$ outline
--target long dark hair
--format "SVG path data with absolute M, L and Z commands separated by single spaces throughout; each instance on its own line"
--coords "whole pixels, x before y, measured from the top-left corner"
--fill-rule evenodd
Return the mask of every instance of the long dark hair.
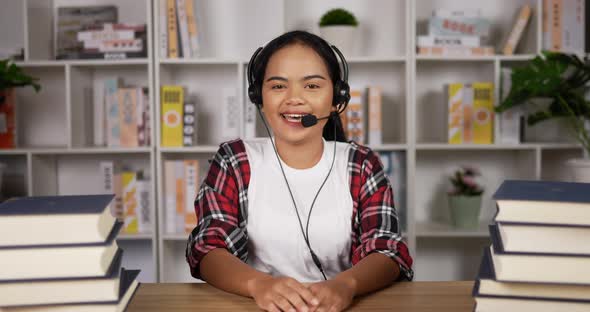
M 297 30 L 288 32 L 274 39 L 268 43 L 256 58 L 256 62 L 253 64 L 252 71 L 255 86 L 259 91 L 262 90 L 262 84 L 267 65 L 270 58 L 275 52 L 284 47 L 289 45 L 298 43 L 311 48 L 322 58 L 328 70 L 331 79 L 333 83 L 342 79 L 341 69 L 336 55 L 328 43 L 320 37 L 311 33 L 304 31 Z M 324 139 L 334 141 L 347 142 L 347 140 L 340 117 L 341 116 L 337 115 L 330 118 L 324 127 L 323 132 Z M 340 104 L 332 102 L 333 107 Z

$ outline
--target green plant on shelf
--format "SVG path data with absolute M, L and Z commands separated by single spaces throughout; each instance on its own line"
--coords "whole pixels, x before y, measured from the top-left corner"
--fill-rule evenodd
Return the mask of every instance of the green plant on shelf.
M 0 60 L 0 104 L 4 102 L 4 98 L 3 91 L 5 91 L 17 87 L 24 87 L 29 86 L 33 87 L 36 92 L 37 92 L 42 88 L 38 82 L 39 79 L 31 76 L 23 72 L 22 68 L 18 66 L 14 63 L 7 59 L 5 60 Z
M 342 25 L 357 26 L 358 22 L 355 16 L 350 12 L 344 9 L 340 8 L 335 8 L 337 9 L 332 9 L 325 13 L 321 18 L 319 24 L 320 27 Z
M 494 110 L 499 113 L 514 107 L 526 104 L 539 109 L 527 116 L 527 125 L 534 125 L 540 122 L 554 118 L 570 118 L 569 124 L 577 141 L 579 141 L 587 152 L 590 152 L 590 137 L 587 123 L 590 119 L 590 104 L 585 97 L 590 79 L 590 61 L 587 56 L 582 59 L 575 54 L 544 51 L 539 55 L 529 61 L 523 66 L 514 68 L 511 77 L 511 87 L 506 98 Z M 546 99 L 551 102 L 547 105 L 542 105 L 535 103 L 535 99 Z

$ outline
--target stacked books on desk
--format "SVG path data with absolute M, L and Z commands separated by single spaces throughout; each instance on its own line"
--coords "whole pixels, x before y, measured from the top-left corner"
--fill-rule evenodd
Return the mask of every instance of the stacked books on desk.
M 28 197 L 11 200 L 0 205 L 0 311 L 106 311 L 123 311 L 138 287 L 137 277 L 140 270 L 127 270 L 121 267 L 123 252 L 117 245 L 116 238 L 123 224 L 112 216 L 110 206 L 114 204 L 114 195 L 82 195 L 80 196 L 62 196 Z
M 494 224 L 489 226 L 492 245 L 484 251 L 479 273 L 474 286 L 473 293 L 476 303 L 476 311 L 590 311 L 590 184 L 582 183 L 508 180 L 504 182 L 494 195 L 498 208 Z

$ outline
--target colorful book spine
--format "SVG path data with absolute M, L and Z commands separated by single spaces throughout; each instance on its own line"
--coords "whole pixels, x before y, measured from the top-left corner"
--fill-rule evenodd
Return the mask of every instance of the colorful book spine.
M 189 102 L 185 102 L 183 106 L 183 146 L 192 146 L 196 145 L 196 141 L 195 137 L 196 133 L 196 126 L 195 117 L 196 104 Z
M 138 211 L 137 190 L 137 186 L 136 173 L 132 171 L 126 171 L 121 173 L 123 193 L 124 224 L 123 232 L 129 234 L 138 234 Z
M 183 113 L 184 91 L 181 86 L 175 86 L 169 85 L 162 87 L 162 95 L 161 99 L 162 105 L 162 146 L 167 147 L 183 147 L 183 127 L 182 129 L 183 121 Z
M 199 161 L 195 159 L 196 160 L 185 160 L 184 163 L 186 187 L 184 226 L 184 233 L 190 233 L 197 225 L 197 218 L 194 206 L 194 203 L 198 192 L 199 186 Z
M 462 83 L 452 83 L 447 86 L 448 102 L 448 144 L 459 144 L 463 143 L 463 115 L 462 117 L 463 109 L 463 97 L 464 89 Z
M 115 173 L 113 176 L 113 183 L 115 198 L 115 200 L 113 212 L 113 216 L 119 220 L 119 221 L 123 222 L 125 221 L 125 217 L 123 201 L 123 184 L 122 177 L 121 173 Z
M 176 191 L 175 168 L 175 160 L 164 160 L 164 184 L 165 226 L 166 233 L 171 234 L 176 233 Z
M 138 143 L 137 112 L 136 113 L 137 99 L 137 88 L 120 88 L 118 91 L 119 115 L 120 129 L 120 145 L 123 147 L 137 147 Z
M 151 184 L 149 179 L 147 179 L 141 174 L 142 178 L 138 172 L 138 178 L 136 182 L 137 188 L 136 196 L 136 200 L 138 207 L 137 211 L 138 229 L 138 233 L 150 233 L 152 228 L 151 208 L 151 202 L 150 198 L 151 190 Z
M 168 58 L 179 58 L 179 47 L 177 27 L 176 2 L 176 0 L 167 0 L 167 26 L 168 48 Z
M 430 35 L 426 36 L 424 35 L 422 36 L 418 36 L 417 42 L 417 46 L 421 47 L 422 46 L 428 47 L 429 46 L 436 46 L 443 45 L 454 46 L 475 47 L 479 47 L 481 43 L 480 37 L 476 36 L 438 36 Z
M 463 46 L 454 46 L 447 45 L 443 46 L 422 46 L 418 47 L 418 54 L 425 56 L 490 56 L 494 55 L 494 48 L 491 46 L 471 47 Z
M 167 0 L 159 0 L 159 48 L 160 58 L 164 59 L 168 57 L 168 40 L 167 17 Z
M 182 233 L 185 227 L 186 201 L 186 192 L 184 162 L 180 160 L 176 160 L 174 164 L 174 171 L 176 194 L 176 200 L 175 221 L 176 219 L 175 228 L 175 233 Z
M 526 28 L 532 12 L 530 5 L 526 4 L 521 7 L 513 27 L 506 41 L 502 51 L 504 55 L 510 55 L 514 54 L 514 52 L 525 28 Z
M 365 118 L 363 112 L 363 93 L 361 89 L 355 88 L 351 88 L 350 92 L 351 96 L 347 109 L 347 127 L 346 131 L 349 140 L 352 140 L 359 144 L 364 144 L 365 139 Z
M 106 120 L 108 132 L 107 143 L 109 147 L 119 147 L 121 144 L 121 127 L 119 119 L 120 117 L 120 109 L 117 95 L 120 82 L 118 78 L 109 78 L 104 81 L 105 97 L 105 103 L 107 111 L 107 120 Z
M 186 11 L 186 15 L 188 27 L 188 31 L 190 44 L 191 53 L 192 57 L 196 57 L 200 56 L 200 46 L 198 38 L 199 36 L 199 30 L 198 30 L 196 14 L 194 8 L 194 0 L 186 0 L 185 7 Z
M 472 83 L 473 91 L 473 134 L 472 143 L 477 144 L 493 144 L 493 129 L 494 116 L 493 97 L 494 87 L 493 83 L 481 82 Z
M 438 36 L 443 35 L 452 36 L 461 35 L 478 36 L 486 38 L 490 37 L 490 21 L 480 17 L 460 17 L 446 18 L 435 16 L 429 17 L 429 34 Z
M 15 148 L 17 140 L 16 137 L 16 113 L 15 111 L 16 107 L 15 100 L 16 102 L 15 90 L 11 88 L 12 89 L 0 90 L 0 96 L 4 96 L 4 102 L 0 106 L 0 148 Z
M 176 0 L 177 25 L 179 30 L 180 40 L 181 54 L 183 58 L 190 58 L 192 57 L 191 53 L 189 37 L 188 28 L 188 24 L 186 10 L 185 6 L 186 0 Z
M 382 88 L 377 86 L 372 86 L 367 88 L 368 100 L 368 143 L 371 145 L 378 145 L 382 144 Z
M 93 116 L 94 146 L 105 146 L 105 133 L 106 135 L 105 126 L 106 128 L 105 122 L 106 118 L 105 113 L 105 85 L 103 80 L 99 79 L 95 79 L 93 83 Z

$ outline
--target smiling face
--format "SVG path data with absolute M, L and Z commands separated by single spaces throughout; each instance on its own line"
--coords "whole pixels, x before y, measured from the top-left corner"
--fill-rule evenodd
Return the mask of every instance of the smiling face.
M 301 124 L 301 116 L 308 114 L 313 114 L 320 118 L 328 115 L 336 108 L 332 106 L 333 92 L 333 83 L 323 59 L 311 48 L 300 44 L 292 44 L 282 48 L 274 53 L 270 58 L 265 71 L 262 89 L 263 110 L 265 117 L 273 131 L 276 140 L 295 145 L 322 138 L 323 128 L 327 120 L 319 120 L 317 125 L 305 129 Z

